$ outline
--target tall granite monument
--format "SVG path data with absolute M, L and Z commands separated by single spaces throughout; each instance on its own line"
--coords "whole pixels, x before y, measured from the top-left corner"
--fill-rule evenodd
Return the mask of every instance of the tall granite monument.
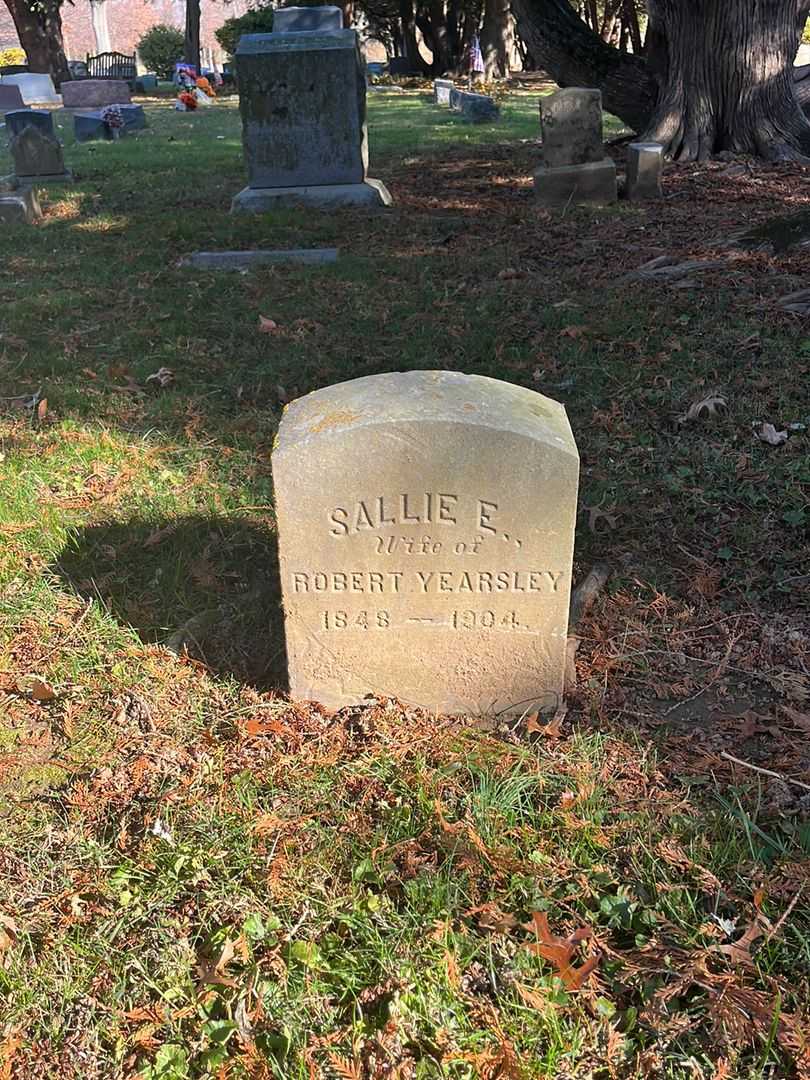
M 489 378 L 444 371 L 418 371 L 370 376 L 318 390 L 288 405 L 280 426 L 273 464 L 290 686 L 293 697 L 318 700 L 333 708 L 355 703 L 374 692 L 439 712 L 479 715 L 555 708 L 563 692 L 578 476 L 578 453 L 563 406 L 533 391 Z
M 232 212 L 263 212 L 284 204 L 308 204 L 323 207 L 346 205 L 385 206 L 392 202 L 383 182 L 367 177 L 366 80 L 356 31 L 333 28 L 338 8 L 311 8 L 304 23 L 319 28 L 242 36 L 236 50 L 236 62 L 248 186 L 233 199 Z M 286 20 L 293 27 L 301 25 L 303 17 L 286 16 L 281 8 L 275 17 L 284 26 Z
M 542 133 L 543 164 L 534 175 L 535 198 L 542 204 L 553 207 L 584 203 L 610 204 L 617 200 L 616 165 L 605 153 L 603 143 L 602 106 L 601 92 L 595 88 L 565 88 L 540 100 L 540 110 Z

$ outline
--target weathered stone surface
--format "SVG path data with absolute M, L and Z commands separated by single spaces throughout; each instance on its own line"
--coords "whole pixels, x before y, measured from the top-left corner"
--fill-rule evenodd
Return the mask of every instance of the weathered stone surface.
M 231 213 L 264 213 L 282 206 L 311 206 L 320 210 L 350 206 L 381 207 L 392 205 L 391 195 L 382 181 L 368 177 L 361 183 L 353 184 L 302 186 L 267 188 L 245 188 L 234 197 L 231 208 Z
M 44 132 L 36 127 L 26 127 L 20 134 L 12 137 L 9 144 L 15 167 L 15 174 L 21 180 L 27 182 L 38 180 L 45 182 L 68 179 L 64 164 L 62 145 L 54 135 Z
M 480 123 L 491 122 L 498 119 L 500 115 L 499 108 L 493 99 L 485 95 L 464 91 L 453 88 L 450 92 L 449 104 L 452 111 L 460 113 L 463 118 L 471 122 Z
M 365 104 L 366 82 L 355 30 L 336 30 L 325 32 L 243 35 L 237 48 L 236 59 L 245 154 L 250 188 L 263 188 L 362 183 L 367 165 L 367 149 Z
M 95 109 L 114 104 L 129 104 L 131 100 L 131 95 L 128 83 L 124 80 L 102 79 L 96 80 L 65 81 L 61 86 L 62 100 L 65 108 Z
M 23 109 L 24 102 L 18 86 L 10 85 L 5 85 L 0 81 L 0 112 L 4 112 L 8 110 L 16 110 Z
M 265 265 L 290 262 L 294 263 L 315 264 L 332 263 L 337 260 L 338 250 L 334 248 L 315 249 L 265 250 L 242 251 L 196 252 L 180 260 L 180 265 L 201 269 L 219 270 L 234 270 L 241 271 Z
M 19 73 L 21 74 L 5 75 L 0 80 L 0 85 L 16 85 L 19 89 L 25 104 L 60 104 L 62 99 L 56 92 L 52 79 L 49 75 L 36 73 Z
M 74 130 L 74 135 L 77 142 L 82 143 L 92 141 L 107 141 L 113 138 L 112 131 L 102 118 L 100 112 L 75 113 L 73 118 Z
M 158 79 L 156 75 L 150 74 L 145 74 L 135 79 L 135 93 L 144 95 L 150 93 L 158 88 Z
M 663 166 L 663 145 L 655 143 L 632 143 L 627 148 L 627 196 L 629 200 L 660 199 L 663 195 L 661 181 Z
M 279 33 L 339 30 L 343 28 L 343 21 L 341 9 L 336 6 L 316 6 L 310 7 L 296 6 L 294 7 L 277 7 L 274 12 L 273 21 L 273 33 Z
M 442 106 L 450 106 L 451 92 L 455 89 L 454 84 L 451 80 L 439 79 L 435 79 L 433 85 L 433 94 L 434 104 Z
M 554 207 L 591 203 L 606 205 L 615 202 L 617 198 L 616 165 L 611 158 L 604 158 L 599 162 L 550 168 L 543 166 L 534 174 L 534 189 L 536 200 L 545 206 Z
M 73 113 L 74 134 L 77 142 L 83 142 L 114 139 L 113 133 L 109 125 L 103 120 L 103 110 Z M 119 134 L 124 135 L 133 131 L 143 129 L 147 127 L 146 115 L 142 106 L 135 104 L 119 106 L 124 125 L 119 129 Z
M 574 87 L 560 90 L 552 95 L 540 99 L 540 108 L 544 165 L 551 167 L 598 162 L 604 158 L 602 127 L 602 99 L 600 90 Z
M 438 370 L 370 376 L 317 391 L 290 404 L 284 412 L 273 460 L 290 685 L 293 697 L 318 699 L 332 708 L 361 701 L 366 694 L 378 693 L 441 712 L 473 714 L 518 713 L 555 706 L 562 696 L 576 506 L 578 455 L 563 406 L 532 391 L 488 378 Z
M 11 223 L 23 223 L 32 224 L 42 218 L 42 212 L 36 194 L 31 188 L 20 188 L 19 190 L 11 193 L 0 194 L 0 221 Z
M 47 134 L 54 134 L 53 114 L 49 111 L 28 109 L 24 108 L 6 113 L 5 118 L 6 128 L 10 136 L 19 134 L 27 127 L 36 127 Z

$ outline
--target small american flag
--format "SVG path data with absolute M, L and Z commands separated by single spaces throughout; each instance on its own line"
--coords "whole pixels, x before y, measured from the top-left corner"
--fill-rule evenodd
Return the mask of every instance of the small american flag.
M 470 47 L 470 72 L 484 72 L 485 69 L 483 57 L 478 36 L 474 35 Z

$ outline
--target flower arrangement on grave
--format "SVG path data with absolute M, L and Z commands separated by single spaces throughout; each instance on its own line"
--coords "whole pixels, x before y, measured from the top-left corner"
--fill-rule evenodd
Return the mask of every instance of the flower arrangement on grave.
M 194 94 L 188 91 L 183 91 L 178 96 L 176 108 L 177 108 L 181 111 L 194 111 L 198 106 L 198 102 Z
M 124 125 L 124 120 L 122 112 L 118 105 L 113 104 L 107 106 L 102 110 L 101 119 L 110 131 L 114 139 L 119 137 L 120 132 Z
M 196 87 L 200 90 L 207 96 L 210 98 L 216 98 L 216 92 L 207 77 L 201 76 L 196 79 Z

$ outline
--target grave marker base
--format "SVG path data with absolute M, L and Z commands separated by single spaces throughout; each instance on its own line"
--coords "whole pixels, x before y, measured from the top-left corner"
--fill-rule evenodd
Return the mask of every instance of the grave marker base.
M 269 188 L 245 188 L 234 197 L 231 208 L 231 213 L 264 213 L 281 206 L 306 205 L 325 209 L 344 206 L 378 207 L 391 205 L 392 199 L 383 181 L 367 178 L 364 182 L 353 184 L 304 186 Z
M 593 203 L 606 205 L 617 201 L 616 165 L 612 159 L 606 158 L 598 162 L 551 167 L 541 166 L 534 175 L 534 189 L 536 201 L 550 207 L 563 207 L 569 204 Z

